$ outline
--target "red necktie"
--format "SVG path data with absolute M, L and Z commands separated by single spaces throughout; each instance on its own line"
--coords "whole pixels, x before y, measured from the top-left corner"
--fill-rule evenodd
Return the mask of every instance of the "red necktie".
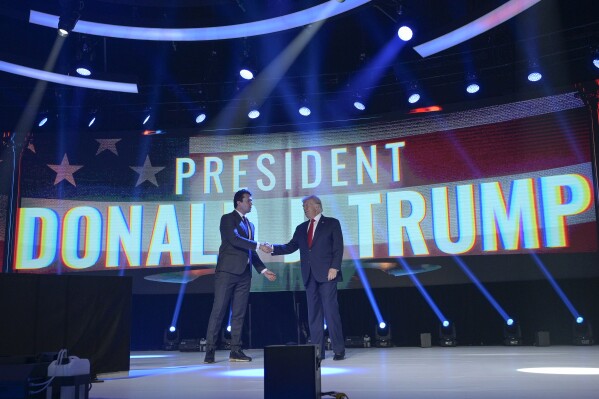
M 312 244 L 313 235 L 314 229 L 314 219 L 311 219 L 310 222 L 308 230 L 308 247 L 311 248 Z

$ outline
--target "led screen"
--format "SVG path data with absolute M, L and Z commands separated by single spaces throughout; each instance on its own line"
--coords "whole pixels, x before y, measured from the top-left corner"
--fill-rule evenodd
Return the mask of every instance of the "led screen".
M 573 95 L 568 94 L 466 111 L 422 116 L 336 129 L 263 134 L 173 135 L 142 137 L 133 134 L 77 135 L 73 141 L 37 136 L 23 158 L 22 198 L 17 223 L 14 269 L 21 272 L 50 273 L 78 271 L 137 273 L 154 282 L 196 282 L 213 273 L 220 242 L 219 217 L 233 209 L 233 193 L 247 187 L 253 194 L 254 206 L 248 217 L 255 224 L 257 240 L 280 244 L 289 240 L 296 226 L 304 220 L 301 198 L 314 193 L 323 200 L 324 214 L 340 219 L 344 236 L 343 287 L 357 286 L 354 281 L 368 277 L 355 271 L 371 269 L 391 279 L 409 273 L 439 274 L 451 258 L 504 260 L 511 256 L 596 253 L 597 241 L 589 126 L 585 109 Z M 254 277 L 253 290 L 301 289 L 298 252 L 284 257 L 260 254 L 266 265 L 280 275 L 274 285 Z M 409 272 L 399 259 L 411 263 Z

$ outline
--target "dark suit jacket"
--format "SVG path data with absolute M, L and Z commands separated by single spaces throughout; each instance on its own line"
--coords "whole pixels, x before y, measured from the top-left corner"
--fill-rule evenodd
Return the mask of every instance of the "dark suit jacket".
M 259 274 L 265 269 L 265 266 L 259 257 L 256 251 L 257 242 L 248 238 L 249 234 L 237 210 L 222 216 L 220 223 L 221 244 L 217 260 L 216 271 L 223 271 L 234 274 L 239 275 L 243 274 L 248 267 L 248 259 L 251 259 L 251 263 Z M 253 233 L 255 231 L 252 223 L 250 224 Z
M 308 221 L 298 225 L 291 240 L 288 244 L 274 245 L 273 255 L 280 255 L 289 254 L 299 249 L 303 282 L 306 284 L 311 271 L 316 282 L 328 282 L 328 270 L 331 268 L 338 269 L 337 279 L 331 280 L 336 282 L 343 281 L 341 271 L 341 266 L 344 248 L 343 239 L 340 223 L 337 219 L 328 217 L 322 215 L 318 223 L 312 242 L 312 247 L 308 249 L 307 237 Z

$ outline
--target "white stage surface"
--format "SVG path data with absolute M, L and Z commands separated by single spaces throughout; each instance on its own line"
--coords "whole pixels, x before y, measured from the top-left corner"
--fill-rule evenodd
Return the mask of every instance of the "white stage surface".
M 566 398 L 589 399 L 599 397 L 599 346 L 503 347 L 488 347 L 420 348 L 409 347 L 387 348 L 348 349 L 346 360 L 334 362 L 329 351 L 321 366 L 322 391 L 343 392 L 351 399 L 407 398 L 412 399 L 506 399 L 562 399 Z M 131 357 L 131 370 L 127 373 L 99 375 L 104 383 L 94 383 L 89 397 L 97 399 L 155 399 L 180 398 L 258 399 L 264 397 L 264 350 L 255 349 L 244 352 L 255 359 L 249 363 L 229 363 L 227 351 L 216 351 L 216 364 L 203 364 L 204 352 L 132 352 Z M 524 371 L 527 369 L 537 369 L 535 373 Z M 289 368 L 298 367 L 290 361 Z

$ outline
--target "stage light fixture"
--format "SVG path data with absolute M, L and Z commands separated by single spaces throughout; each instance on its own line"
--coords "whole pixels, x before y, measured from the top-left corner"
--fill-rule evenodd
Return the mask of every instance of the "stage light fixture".
M 392 347 L 391 336 L 391 332 L 390 325 L 384 321 L 380 321 L 377 325 L 375 329 L 375 343 L 374 343 L 376 347 Z
M 360 94 L 356 93 L 354 96 L 354 100 L 353 104 L 354 108 L 360 111 L 364 111 L 366 108 L 366 106 Z
M 445 319 L 439 326 L 439 345 L 443 347 L 455 347 L 457 344 L 455 324 Z
M 581 316 L 579 316 L 574 320 L 573 327 L 573 344 L 575 345 L 582 346 L 593 345 L 594 341 L 592 327 L 589 321 L 585 319 Z
M 476 83 L 471 83 L 467 85 L 466 90 L 468 93 L 472 94 L 476 93 L 480 90 L 480 86 Z
M 398 36 L 402 41 L 406 42 L 412 39 L 413 37 L 413 32 L 411 28 L 408 26 L 404 25 L 399 28 L 397 32 Z
M 248 113 L 248 117 L 251 119 L 255 119 L 259 117 L 260 115 L 257 105 L 255 102 L 251 102 L 250 105 L 250 110 Z
M 43 127 L 48 122 L 49 118 L 49 114 L 46 110 L 39 115 L 38 123 L 38 127 Z
M 246 37 L 243 42 L 243 46 L 244 46 L 241 64 L 241 69 L 240 67 L 239 73 L 242 78 L 246 80 L 250 80 L 254 78 L 254 73 L 255 69 L 250 59 L 250 51 L 248 41 Z
M 476 74 L 467 74 L 466 81 L 466 89 L 467 93 L 471 94 L 475 94 L 476 93 L 480 90 L 480 87 Z
M 89 116 L 88 127 L 90 127 L 91 128 L 95 123 L 97 119 L 97 110 L 94 110 L 90 112 Z
M 399 15 L 400 22 L 397 34 L 400 40 L 407 42 L 413 38 L 413 30 L 406 22 L 405 14 L 406 8 L 402 0 L 396 2 L 396 10 L 398 17 Z
M 542 78 L 542 74 L 537 61 L 531 61 L 529 62 L 528 75 L 528 80 L 531 82 L 537 82 L 541 80 Z
M 204 112 L 200 112 L 196 115 L 195 122 L 196 124 L 200 124 L 205 121 L 206 117 L 206 114 Z
M 62 37 L 67 37 L 74 28 L 78 21 L 80 17 L 80 10 L 83 4 L 84 3 L 74 0 L 60 0 L 59 2 L 61 10 L 58 23 L 58 34 Z
M 142 117 L 142 125 L 145 126 L 146 126 L 152 117 L 152 109 L 151 107 L 147 107 L 143 112 Z
M 180 340 L 179 333 L 178 329 L 174 326 L 170 326 L 165 329 L 164 334 L 163 349 L 167 351 L 171 351 L 178 350 Z
M 298 111 L 300 115 L 306 117 L 310 115 L 311 113 L 311 108 L 309 107 L 309 103 L 307 98 L 303 96 L 300 98 Z
M 411 104 L 416 104 L 421 98 L 421 93 L 419 84 L 416 82 L 411 82 L 408 87 L 407 94 L 407 101 Z
M 250 80 L 253 79 L 254 75 L 252 71 L 248 68 L 244 68 L 240 69 L 239 73 L 242 78 L 246 80 Z
M 76 55 L 76 71 L 79 75 L 87 77 L 92 75 L 92 64 L 94 56 L 94 50 L 95 44 L 92 40 L 87 37 L 83 35 L 78 35 L 78 49 Z
M 522 345 L 522 337 L 520 325 L 512 319 L 508 318 L 503 326 L 503 344 L 507 346 L 517 346 Z
M 413 104 L 417 103 L 420 99 L 420 97 L 421 97 L 419 93 L 415 92 L 416 93 L 409 94 L 408 98 L 408 102 L 411 104 Z
M 86 76 L 91 76 L 91 70 L 90 68 L 86 66 L 80 65 L 80 66 L 76 68 L 76 71 L 79 75 L 87 77 Z
M 599 69 L 599 48 L 595 48 L 591 49 L 591 61 L 595 68 Z

